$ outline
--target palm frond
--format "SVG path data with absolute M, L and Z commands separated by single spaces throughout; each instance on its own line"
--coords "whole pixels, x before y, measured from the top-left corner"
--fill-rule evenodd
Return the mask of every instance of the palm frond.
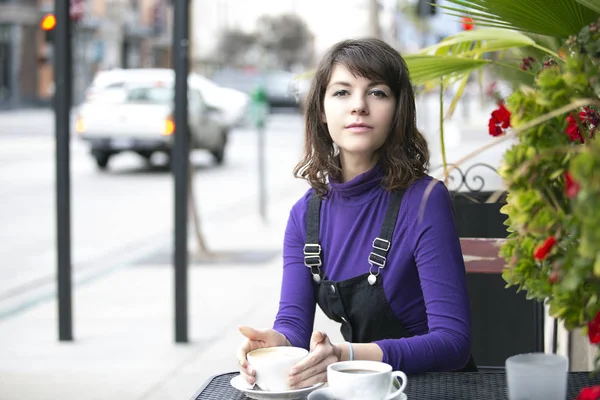
M 598 13 L 600 13 L 600 2 L 597 0 L 576 0 L 577 2 L 586 7 Z
M 529 87 L 533 87 L 535 80 L 535 75 L 534 75 L 527 71 L 523 71 L 519 69 L 512 68 L 507 65 L 499 63 L 495 63 L 490 66 L 490 72 L 495 78 L 504 82 L 510 86 L 511 90 L 516 90 L 525 86 Z M 508 93 L 501 93 L 504 95 L 508 95 Z
M 468 16 L 474 20 L 474 24 L 479 27 L 491 27 L 504 28 L 556 37 L 566 37 L 576 34 L 585 26 L 598 20 L 600 16 L 600 5 L 597 0 L 465 0 L 446 0 L 459 7 L 443 6 L 437 6 L 446 10 L 449 15 L 462 16 Z
M 453 98 L 449 107 L 445 114 L 446 118 L 451 118 L 454 113 L 459 102 L 462 98 L 467 84 L 470 76 L 470 74 L 465 74 L 460 83 Z
M 489 60 L 472 59 L 455 56 L 443 56 L 415 54 L 411 54 L 404 57 L 408 67 L 413 85 L 421 85 L 431 81 L 450 76 L 468 73 L 490 63 Z
M 529 36 L 522 33 L 505 29 L 493 28 L 484 28 L 476 30 L 464 31 L 448 37 L 436 44 L 419 51 L 423 54 L 430 54 L 443 55 L 448 54 L 464 56 L 477 56 L 486 53 L 528 46 L 539 47 L 539 45 Z M 550 49 L 548 53 L 556 56 Z

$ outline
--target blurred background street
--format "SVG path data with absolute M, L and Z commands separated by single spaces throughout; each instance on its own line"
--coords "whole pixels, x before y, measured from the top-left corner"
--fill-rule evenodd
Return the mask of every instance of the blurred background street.
M 110 268 L 109 259 L 139 252 L 141 248 L 170 245 L 172 235 L 173 184 L 169 169 L 164 160 L 157 159 L 153 167 L 133 155 L 123 154 L 113 160 L 110 171 L 104 174 L 98 172 L 83 142 L 73 140 L 72 164 L 73 246 L 73 261 L 76 271 L 96 268 L 100 265 Z M 1 256 L 4 261 L 0 286 L 0 315 L 2 315 L 2 302 L 43 286 L 53 286 L 55 282 L 52 266 L 55 261 L 54 212 L 54 143 L 51 133 L 51 116 L 48 111 L 29 111 L 20 125 L 20 137 L 6 136 L 0 139 L 0 175 L 2 204 L 0 216 L 3 226 Z M 255 213 L 258 207 L 256 160 L 256 134 L 246 128 L 232 132 L 225 165 L 215 167 L 205 154 L 196 154 L 192 159 L 196 181 L 195 189 L 201 206 L 202 223 L 234 224 L 238 218 Z M 299 156 L 302 143 L 302 127 L 300 116 L 295 114 L 274 115 L 267 137 L 268 149 L 267 158 L 269 189 L 268 198 L 270 203 L 277 203 L 293 189 L 303 185 L 300 181 L 291 178 L 291 170 Z

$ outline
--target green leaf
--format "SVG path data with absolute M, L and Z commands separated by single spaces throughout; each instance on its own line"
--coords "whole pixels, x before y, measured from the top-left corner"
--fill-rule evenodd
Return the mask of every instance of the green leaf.
M 600 2 L 597 0 L 574 0 L 576 1 L 582 5 L 598 13 L 600 13 Z
M 450 105 L 447 111 L 446 116 L 447 117 L 451 117 L 453 114 L 458 104 L 458 103 L 462 97 L 468 81 L 470 74 L 465 74 L 465 75 L 462 79 L 462 80 Z
M 587 303 L 587 307 L 595 307 L 597 304 L 598 300 L 598 296 L 595 292 L 590 298 Z
M 560 177 L 564 174 L 564 170 L 563 169 L 559 169 L 559 170 L 554 171 L 549 177 L 550 180 L 554 180 L 559 178 Z
M 440 42 L 434 45 L 421 50 L 420 53 L 429 54 L 432 52 L 439 55 L 445 54 L 452 49 L 465 43 L 482 42 L 481 46 L 473 50 L 468 46 L 465 51 L 458 53 L 462 55 L 477 54 L 482 54 L 488 52 L 504 50 L 517 47 L 532 46 L 537 43 L 530 37 L 522 33 L 498 28 L 483 28 L 469 31 L 464 31 L 446 38 Z
M 474 20 L 474 24 L 479 27 L 493 26 L 510 28 L 516 30 L 556 37 L 566 37 L 577 34 L 583 27 L 597 20 L 600 15 L 598 0 L 465 0 L 449 0 L 447 1 L 465 9 L 462 15 L 468 16 Z M 455 12 L 458 8 L 446 6 L 439 6 L 440 8 Z
M 461 74 L 468 73 L 485 65 L 489 64 L 490 60 L 477 60 L 452 56 L 440 56 L 416 54 L 404 56 L 410 73 L 412 83 L 415 85 L 420 85 L 433 80 L 452 74 Z
M 600 277 L 600 253 L 596 255 L 596 259 L 593 268 L 593 272 L 596 277 Z

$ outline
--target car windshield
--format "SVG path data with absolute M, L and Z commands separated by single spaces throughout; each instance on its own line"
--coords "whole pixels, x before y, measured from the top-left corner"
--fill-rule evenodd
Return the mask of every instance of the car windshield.
M 86 94 L 86 100 L 88 101 L 112 103 L 122 103 L 124 100 L 126 95 L 123 82 L 117 82 L 104 87 L 94 85 L 87 89 Z
M 167 104 L 173 102 L 173 92 L 172 88 L 166 87 L 136 87 L 128 89 L 125 101 L 128 103 L 163 104 Z

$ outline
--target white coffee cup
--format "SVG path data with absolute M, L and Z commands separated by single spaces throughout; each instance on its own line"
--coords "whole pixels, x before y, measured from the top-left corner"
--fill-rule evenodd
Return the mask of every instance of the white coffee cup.
M 392 367 L 388 364 L 381 362 L 357 360 L 333 363 L 329 365 L 327 369 L 327 377 L 330 390 L 335 399 L 354 400 L 386 400 L 394 398 L 404 391 L 407 384 L 407 377 L 402 371 L 392 371 Z M 399 389 L 391 392 L 394 387 L 393 382 L 396 377 L 402 378 L 402 383 Z
M 357 360 L 333 363 L 329 365 L 327 369 L 327 376 L 329 387 L 333 395 L 337 399 L 352 400 L 386 400 L 394 398 L 404 391 L 407 384 L 407 377 L 402 371 L 392 371 L 392 367 L 388 364 L 381 362 Z M 402 378 L 402 383 L 399 389 L 392 392 L 393 388 L 393 380 L 398 377 Z
M 281 392 L 290 390 L 288 382 L 291 369 L 307 355 L 308 351 L 302 348 L 285 346 L 258 349 L 247 353 L 247 360 L 250 365 L 256 372 L 256 383 L 260 389 L 266 391 Z

